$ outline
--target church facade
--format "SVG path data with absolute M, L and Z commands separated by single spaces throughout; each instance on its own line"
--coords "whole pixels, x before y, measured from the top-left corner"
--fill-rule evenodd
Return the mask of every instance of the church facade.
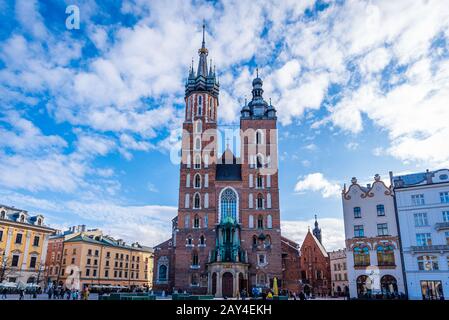
M 155 247 L 154 274 L 153 290 L 186 292 L 197 294 L 212 294 L 217 297 L 235 296 L 244 289 L 250 291 L 254 288 L 272 288 L 275 280 L 282 289 L 283 266 L 282 261 L 278 179 L 277 120 L 275 108 L 263 99 L 263 81 L 257 76 L 252 83 L 252 99 L 241 108 L 238 157 L 228 144 L 224 152 L 218 152 L 219 136 L 217 122 L 220 113 L 219 100 L 219 84 L 214 70 L 207 62 L 208 51 L 205 46 L 203 25 L 203 42 L 199 52 L 199 62 L 196 71 L 191 67 L 185 88 L 185 116 L 183 127 L 179 190 L 178 213 L 172 222 L 172 238 Z

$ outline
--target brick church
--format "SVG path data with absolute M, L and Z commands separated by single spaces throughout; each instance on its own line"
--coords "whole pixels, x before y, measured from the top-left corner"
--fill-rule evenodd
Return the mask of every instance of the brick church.
M 239 155 L 227 144 L 224 152 L 218 152 L 220 135 L 217 126 L 220 111 L 219 102 L 219 84 L 214 68 L 207 63 L 208 51 L 205 45 L 203 25 L 203 41 L 199 52 L 199 61 L 196 71 L 191 67 L 185 87 L 185 116 L 183 124 L 178 214 L 172 221 L 172 237 L 155 247 L 155 254 L 153 290 L 171 292 L 175 291 L 197 294 L 212 294 L 218 297 L 235 296 L 244 288 L 250 292 L 253 287 L 272 288 L 275 277 L 281 289 L 284 269 L 282 257 L 282 244 L 281 237 L 278 182 L 277 110 L 263 99 L 263 81 L 257 75 L 252 84 L 252 99 L 242 106 L 240 118 Z

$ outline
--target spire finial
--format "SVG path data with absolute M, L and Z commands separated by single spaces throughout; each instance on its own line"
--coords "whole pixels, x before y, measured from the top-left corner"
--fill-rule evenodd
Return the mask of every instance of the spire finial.
M 256 71 L 256 78 L 260 77 L 259 76 L 259 71 L 257 66 Z
M 203 26 L 202 24 L 203 31 L 202 46 L 202 48 L 205 48 L 205 19 L 203 19 Z

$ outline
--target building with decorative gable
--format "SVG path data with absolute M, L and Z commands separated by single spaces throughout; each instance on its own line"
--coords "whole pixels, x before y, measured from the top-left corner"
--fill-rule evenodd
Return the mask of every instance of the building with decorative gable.
M 361 187 L 356 178 L 352 178 L 350 186 L 343 189 L 342 196 L 345 232 L 346 251 L 350 297 L 368 297 L 381 294 L 388 296 L 401 294 L 405 293 L 400 250 L 400 244 L 397 221 L 395 211 L 393 190 L 384 183 L 376 173 L 373 183 Z

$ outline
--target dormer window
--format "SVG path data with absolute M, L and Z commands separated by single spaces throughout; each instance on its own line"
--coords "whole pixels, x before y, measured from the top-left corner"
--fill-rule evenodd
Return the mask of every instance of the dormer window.
M 42 220 L 43 219 L 39 218 L 37 220 L 37 225 L 41 226 L 42 224 Z
M 25 222 L 25 217 L 26 216 L 22 215 L 20 217 L 20 222 L 23 223 Z
M 0 218 L 3 219 L 7 218 L 6 217 L 6 211 L 2 210 L 0 214 Z

